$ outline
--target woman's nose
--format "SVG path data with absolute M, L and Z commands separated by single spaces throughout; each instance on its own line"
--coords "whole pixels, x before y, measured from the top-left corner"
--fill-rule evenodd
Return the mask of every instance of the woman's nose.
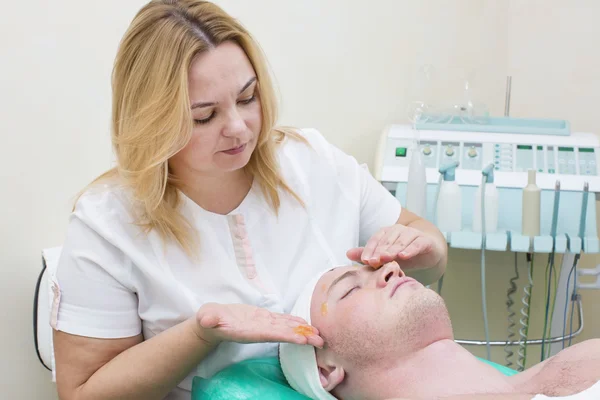
M 244 134 L 246 130 L 246 126 L 244 120 L 237 110 L 232 110 L 229 114 L 225 125 L 223 128 L 223 135 L 226 137 L 231 137 L 236 138 Z
M 398 263 L 394 261 L 395 262 L 390 262 L 385 264 L 379 268 L 378 272 L 377 283 L 378 287 L 385 287 L 392 278 L 404 277 L 405 275 Z

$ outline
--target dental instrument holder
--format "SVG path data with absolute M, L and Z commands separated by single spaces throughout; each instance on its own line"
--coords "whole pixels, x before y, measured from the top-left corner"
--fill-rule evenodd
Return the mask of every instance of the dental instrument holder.
M 600 141 L 596 135 L 589 133 L 573 133 L 569 136 L 554 135 L 551 128 L 539 123 L 536 129 L 550 131 L 547 135 L 534 134 L 516 129 L 511 133 L 493 133 L 481 127 L 480 132 L 464 131 L 452 131 L 448 125 L 443 125 L 444 130 L 422 130 L 420 136 L 421 144 L 418 150 L 425 156 L 427 187 L 426 218 L 435 223 L 435 204 L 439 175 L 439 167 L 456 160 L 461 164 L 456 170 L 456 181 L 461 190 L 462 227 L 460 232 L 443 232 L 451 247 L 476 250 L 482 247 L 482 233 L 473 231 L 473 209 L 471 200 L 480 184 L 482 168 L 490 162 L 495 162 L 494 180 L 498 193 L 498 226 L 495 232 L 487 230 L 486 250 L 549 253 L 554 245 L 557 253 L 571 252 L 600 253 L 600 244 L 597 231 L 595 201 L 587 202 L 584 214 L 581 208 L 584 183 L 589 181 L 589 191 L 594 195 L 600 194 Z M 374 176 L 405 205 L 409 163 L 412 156 L 410 147 L 414 140 L 414 125 L 389 125 L 382 132 L 375 156 Z M 541 226 L 539 235 L 533 238 L 533 248 L 529 247 L 531 238 L 522 234 L 522 192 L 527 183 L 527 171 L 531 168 L 536 168 L 538 186 L 541 190 L 540 199 Z M 561 198 L 556 226 L 556 235 L 551 235 L 551 221 L 549 216 L 553 215 L 554 189 L 555 180 L 561 180 Z M 505 153 L 510 157 L 506 165 L 503 157 Z M 584 225 L 583 235 L 579 230 Z M 581 224 L 583 214 L 585 224 Z
M 474 200 L 474 210 L 472 230 L 476 232 L 483 232 L 485 233 L 489 231 L 493 232 L 497 231 L 498 223 L 498 192 L 494 182 L 494 164 L 491 163 L 482 170 L 482 183 L 476 190 L 476 194 Z
M 457 195 L 461 197 L 460 189 L 456 183 L 456 169 L 460 165 L 458 161 L 454 161 L 442 166 L 439 170 L 440 176 L 434 203 L 434 220 L 437 225 L 442 227 L 442 231 L 449 226 L 458 225 L 459 229 L 463 229 L 459 220 L 456 224 L 455 218 L 461 218 L 455 213 L 450 212 L 442 213 L 439 212 L 440 205 L 447 201 L 446 197 L 442 197 L 442 195 L 446 196 L 450 195 L 456 197 Z M 448 202 L 453 206 L 462 203 L 461 199 L 449 199 L 454 201 Z M 440 215 L 441 215 L 443 219 L 440 223 Z M 440 197 L 442 201 L 440 204 Z
M 452 160 L 460 161 L 461 165 L 456 171 L 456 179 L 463 199 L 472 199 L 481 182 L 481 168 L 495 159 L 494 152 L 509 152 L 512 159 L 508 165 L 496 162 L 495 181 L 499 199 L 498 228 L 495 232 L 486 231 L 485 249 L 493 251 L 510 251 L 518 253 L 550 253 L 554 247 L 556 253 L 563 253 L 563 260 L 559 275 L 556 304 L 564 304 L 565 300 L 574 302 L 579 326 L 566 339 L 578 336 L 583 330 L 583 311 L 579 294 L 573 297 L 573 290 L 566 291 L 568 273 L 574 263 L 575 253 L 600 253 L 596 222 L 596 201 L 587 201 L 588 190 L 597 197 L 600 192 L 600 155 L 600 139 L 591 133 L 573 133 L 565 137 L 549 129 L 542 135 L 543 123 L 538 132 L 515 130 L 511 133 L 494 133 L 493 129 L 476 128 L 460 130 L 458 125 L 451 127 L 442 124 L 439 130 L 421 130 L 421 151 L 426 155 L 427 195 L 427 219 L 435 223 L 435 195 L 438 189 L 439 167 Z M 390 125 L 382 132 L 375 158 L 374 176 L 405 205 L 408 164 L 411 154 L 401 151 L 412 142 L 414 126 Z M 522 235 L 522 191 L 527 183 L 527 171 L 530 167 L 538 169 L 538 185 L 541 189 L 540 200 L 541 225 L 539 235 L 533 238 L 533 248 L 530 247 L 530 237 Z M 443 232 L 450 247 L 476 250 L 480 250 L 483 244 L 482 234 L 471 230 L 474 210 L 470 201 L 462 201 L 462 229 L 458 232 Z M 556 307 L 551 326 L 550 337 L 544 341 L 550 345 L 550 356 L 562 349 L 564 320 L 561 307 Z M 577 289 L 600 288 L 600 282 L 583 284 L 579 279 L 588 275 L 600 276 L 600 266 L 595 270 L 577 271 Z M 470 339 L 456 339 L 457 343 L 467 345 L 486 345 L 487 341 Z M 519 341 L 493 340 L 491 346 L 515 346 Z M 560 201 L 555 212 L 556 180 L 561 180 Z M 540 345 L 542 339 L 527 339 L 527 344 Z M 519 146 L 529 147 L 527 154 L 519 153 Z M 570 150 L 574 164 L 565 157 Z M 477 149 L 473 159 L 468 153 Z
M 575 254 L 583 251 L 587 253 L 600 253 L 596 227 L 596 213 L 595 202 L 588 202 L 584 217 L 585 225 L 582 237 L 580 234 L 580 226 L 583 213 L 580 207 L 573 207 L 573 204 L 582 204 L 583 192 L 569 191 L 562 191 L 556 222 L 556 234 L 552 235 L 552 218 L 541 218 L 540 236 L 533 237 L 533 248 L 530 248 L 530 237 L 521 234 L 522 214 L 522 198 L 520 189 L 498 187 L 499 202 L 498 219 L 498 229 L 494 232 L 487 231 L 485 249 L 495 251 L 510 251 L 522 253 L 550 253 L 554 245 L 556 253 L 564 253 L 568 251 Z M 463 201 L 461 206 L 462 212 L 462 230 L 457 232 L 441 232 L 447 240 L 450 247 L 475 250 L 482 249 L 482 233 L 472 231 L 473 214 L 474 210 L 470 201 Z M 437 192 L 437 184 L 427 184 L 427 197 L 426 218 L 431 222 L 436 223 L 434 206 Z M 555 191 L 542 189 L 540 211 L 542 215 L 553 215 Z M 398 182 L 394 194 L 401 204 L 405 204 L 406 196 L 406 182 Z M 476 186 L 460 185 L 462 199 L 474 199 Z M 462 171 L 458 168 L 455 175 L 460 176 Z
M 586 269 L 578 269 L 577 274 L 578 275 L 577 286 L 578 289 L 595 289 L 600 290 L 600 265 L 598 265 L 594 268 Z M 595 282 L 591 283 L 582 283 L 579 277 L 592 276 L 596 278 Z

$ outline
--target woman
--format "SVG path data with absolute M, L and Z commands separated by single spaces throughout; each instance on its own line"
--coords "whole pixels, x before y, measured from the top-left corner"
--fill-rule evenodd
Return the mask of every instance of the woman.
M 427 283 L 438 279 L 446 265 L 446 243 L 437 228 L 406 210 L 354 160 L 326 142 L 317 131 L 276 128 L 276 105 L 271 82 L 260 49 L 245 29 L 215 5 L 199 0 L 156 0 L 146 5 L 133 20 L 120 45 L 113 73 L 113 142 L 118 164 L 86 189 L 75 206 L 54 281 L 55 298 L 52 316 L 58 389 L 61 399 L 188 399 L 193 375 L 208 377 L 230 364 L 254 357 L 276 356 L 277 342 L 293 342 L 322 347 L 323 341 L 316 331 L 306 338 L 293 330 L 304 321 L 288 315 L 301 287 L 321 270 L 353 260 L 377 267 L 395 258 Z

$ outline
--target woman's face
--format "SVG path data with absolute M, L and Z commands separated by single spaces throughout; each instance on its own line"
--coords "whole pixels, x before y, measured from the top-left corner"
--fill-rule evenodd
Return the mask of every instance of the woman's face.
M 225 42 L 215 48 L 198 55 L 192 63 L 189 74 L 189 93 L 194 123 L 193 133 L 189 142 L 183 149 L 171 158 L 169 164 L 173 173 L 181 178 L 207 176 L 217 176 L 243 168 L 248 162 L 256 146 L 262 123 L 261 105 L 259 100 L 256 74 L 245 53 L 238 45 L 232 42 Z

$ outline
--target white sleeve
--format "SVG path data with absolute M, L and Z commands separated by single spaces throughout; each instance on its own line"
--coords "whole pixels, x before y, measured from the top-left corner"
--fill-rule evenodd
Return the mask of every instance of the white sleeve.
M 379 182 L 373 177 L 365 166 L 365 168 L 359 168 L 359 174 L 361 194 L 360 217 L 360 232 L 359 240 L 362 246 L 380 229 L 395 224 L 399 219 L 402 207 L 399 201 Z
M 53 280 L 55 297 L 52 309 L 51 323 L 54 329 L 76 335 L 99 338 L 119 338 L 135 336 L 141 332 L 141 321 L 139 317 L 137 296 L 128 283 L 131 269 L 131 264 L 121 251 L 109 243 L 73 214 L 69 224 L 67 235 Z
M 399 218 L 402 208 L 400 202 L 379 182 L 371 175 L 366 166 L 361 166 L 354 157 L 347 154 L 329 142 L 318 132 L 311 130 L 319 146 L 325 150 L 324 154 L 336 168 L 338 181 L 342 189 L 357 197 L 356 201 L 359 201 L 359 245 L 363 247 L 373 235 L 382 228 L 395 224 Z

